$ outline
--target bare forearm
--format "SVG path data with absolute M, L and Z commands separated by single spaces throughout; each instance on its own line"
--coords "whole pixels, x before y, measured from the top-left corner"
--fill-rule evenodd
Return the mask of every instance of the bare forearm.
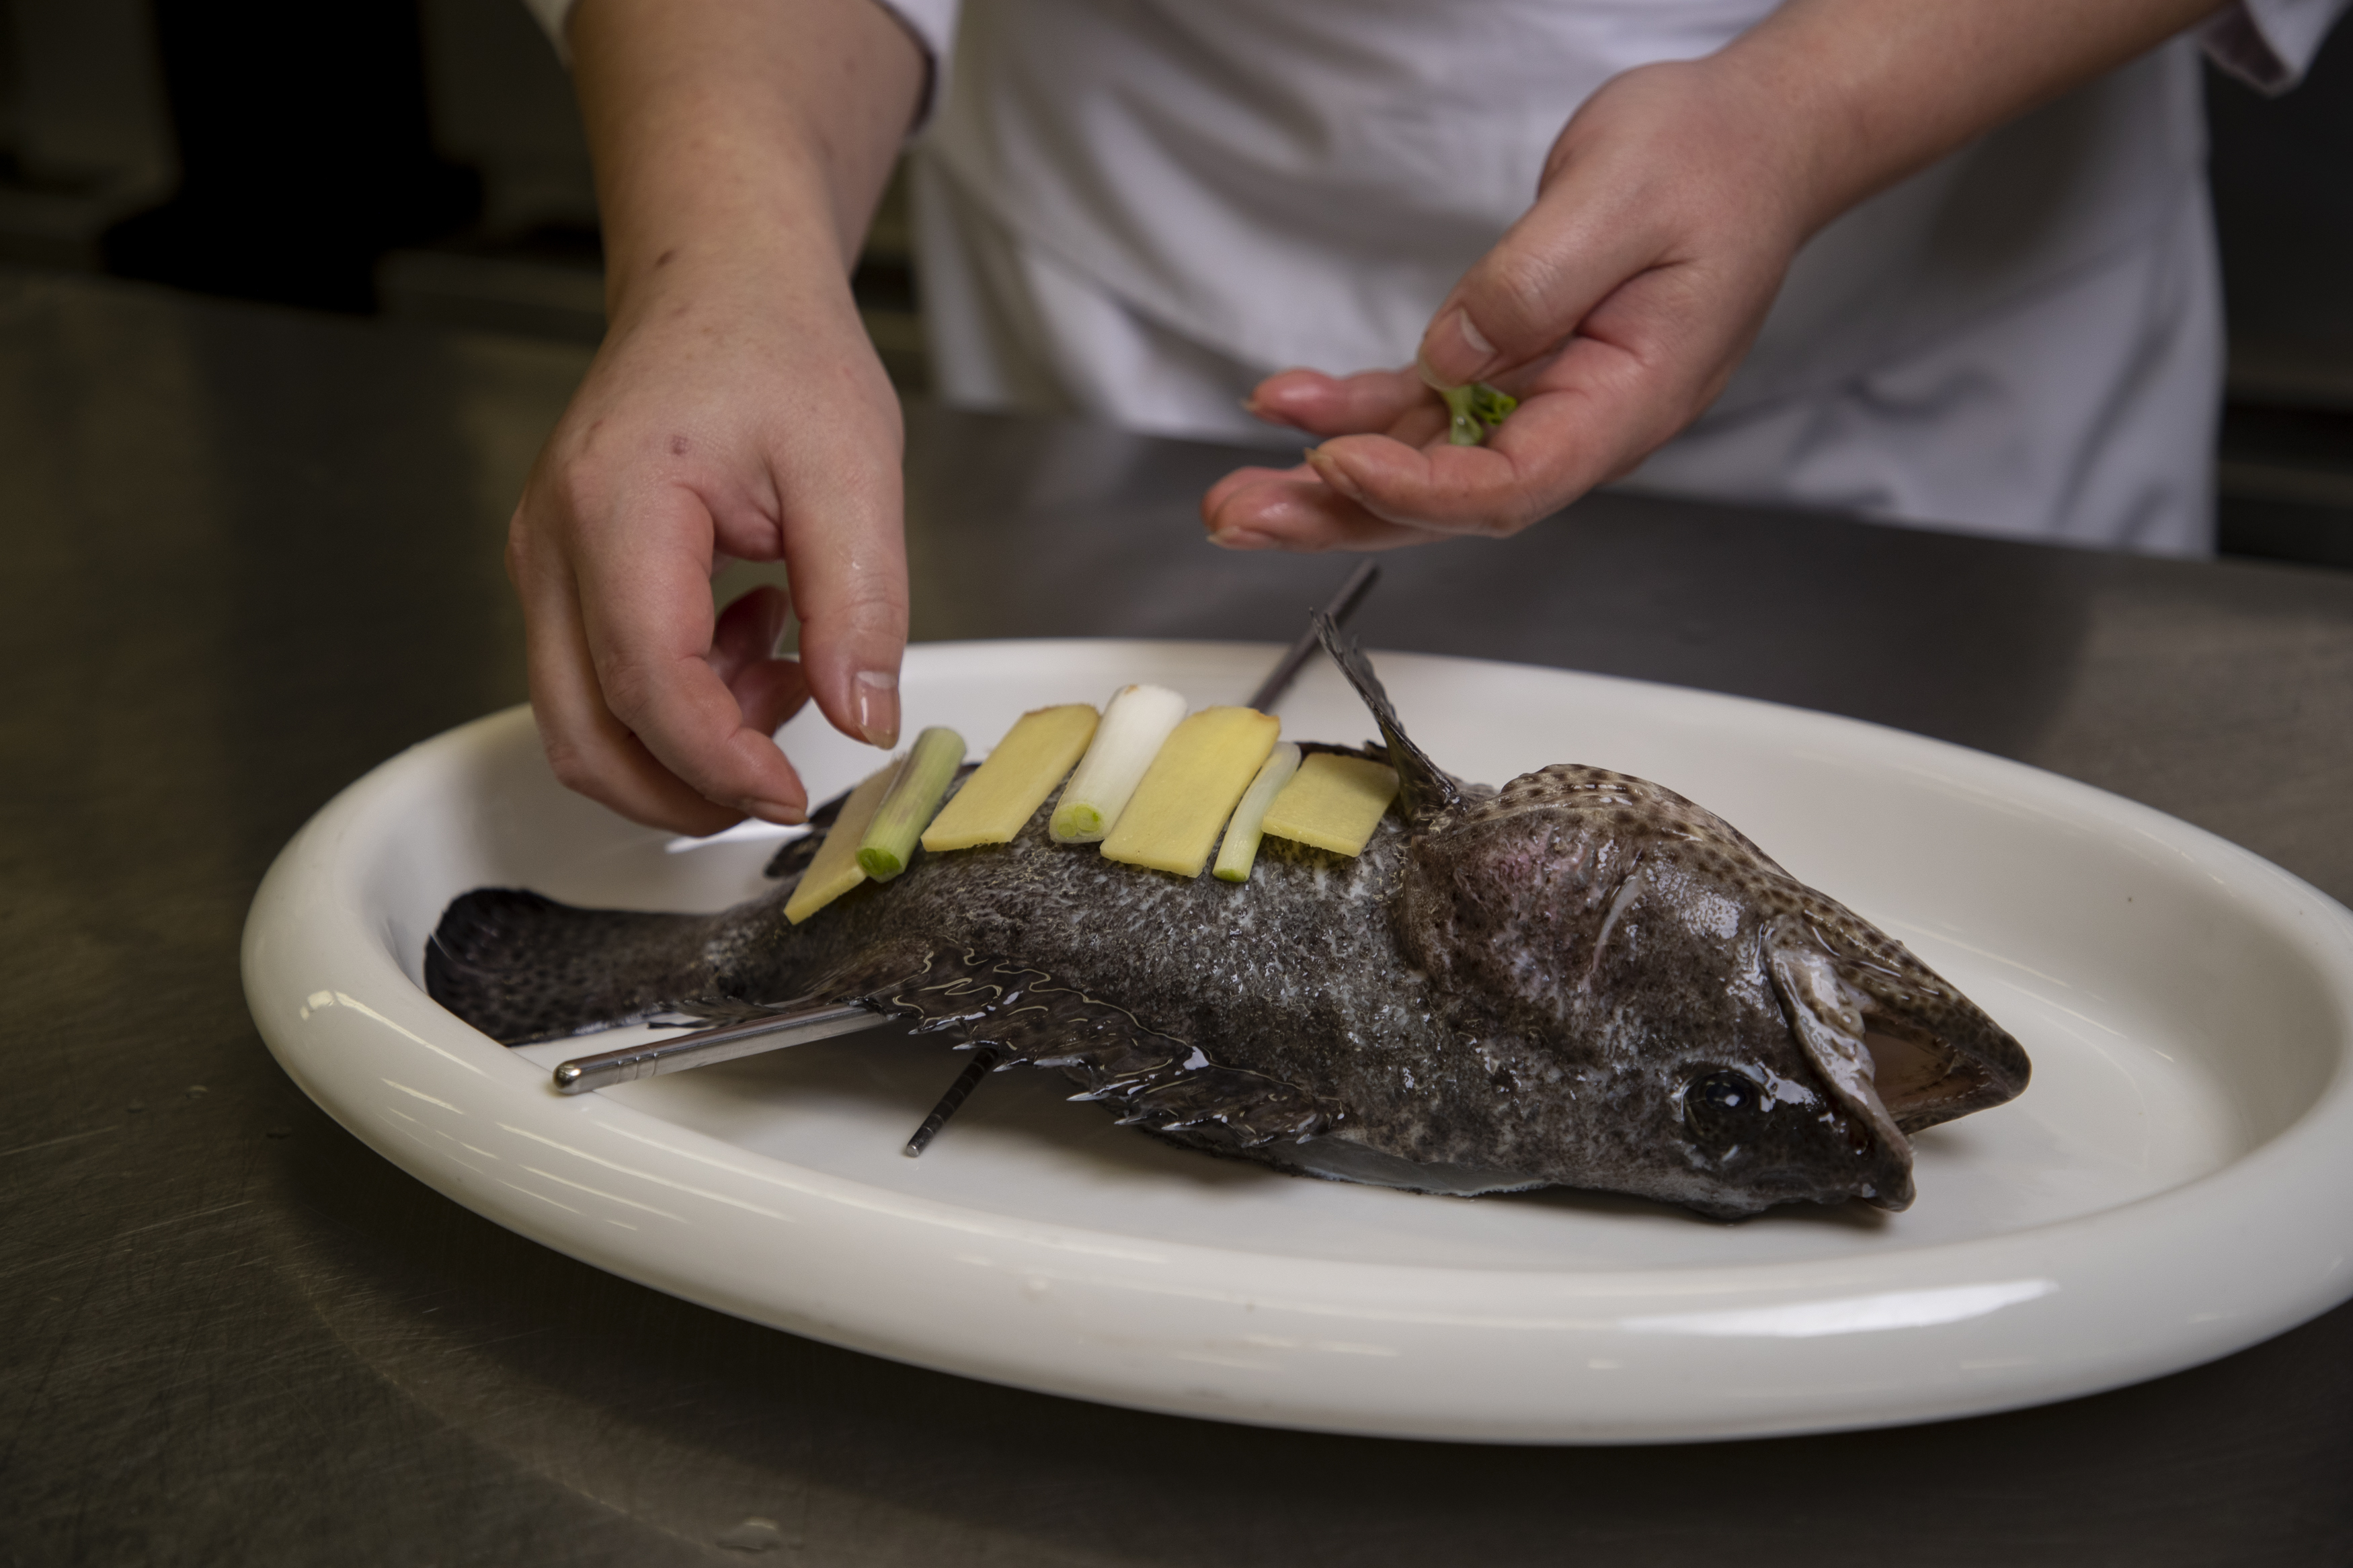
M 607 255 L 608 291 L 617 314 L 656 270 L 701 271 L 755 258 L 813 266 L 828 258 L 832 277 L 846 275 L 918 102 L 925 69 L 920 48 L 872 0 L 582 0 L 571 21 L 577 89 L 596 166 Z
M 1761 92 L 1779 107 L 1792 133 L 1790 174 L 1805 202 L 1804 227 L 1814 228 L 1861 200 L 2017 115 L 2153 47 L 2221 7 L 2219 0 L 1788 0 L 1778 10 L 1708 62 L 1739 89 Z

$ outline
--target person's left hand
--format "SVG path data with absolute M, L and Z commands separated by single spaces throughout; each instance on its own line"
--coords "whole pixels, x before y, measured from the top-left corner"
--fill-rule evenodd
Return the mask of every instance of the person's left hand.
M 1595 485 L 1623 475 L 1696 417 L 1719 393 L 1756 334 L 1799 244 L 1816 221 L 1807 158 L 1788 101 L 1720 65 L 1721 58 L 1645 67 L 1612 79 L 1578 110 L 1554 146 L 1534 205 L 1440 306 L 1419 348 L 1419 369 L 1335 377 L 1309 370 L 1286 371 L 1259 384 L 1251 412 L 1324 438 L 1298 468 L 1240 468 L 1208 491 L 1201 509 L 1212 542 L 1237 549 L 1375 550 L 1464 534 L 1509 535 L 1561 508 Z M 1447 409 L 1430 387 L 1488 381 L 1520 398 L 1520 407 L 1478 447 L 1450 445 Z

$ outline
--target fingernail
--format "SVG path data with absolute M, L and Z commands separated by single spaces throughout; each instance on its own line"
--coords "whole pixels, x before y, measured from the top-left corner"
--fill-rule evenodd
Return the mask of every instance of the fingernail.
M 748 814 L 765 821 L 788 826 L 797 826 L 805 820 L 806 810 L 803 805 L 755 798 L 744 801 L 743 807 Z
M 1460 361 L 1459 368 L 1451 371 L 1434 363 L 1427 352 L 1417 355 L 1417 370 L 1427 384 L 1441 390 L 1478 380 L 1497 357 L 1494 346 L 1477 328 L 1464 310 L 1459 307 L 1448 315 L 1460 352 L 1450 352 L 1443 331 L 1433 334 L 1438 341 L 1435 346 L 1441 358 Z
M 1271 542 L 1265 536 L 1251 531 L 1238 528 L 1211 533 L 1208 538 L 1212 543 L 1225 549 L 1248 551 L 1266 549 Z
M 1474 352 L 1483 357 L 1492 357 L 1495 352 L 1494 346 L 1478 330 L 1465 310 L 1458 309 L 1454 313 L 1455 321 L 1462 341 Z
M 898 737 L 900 717 L 897 692 L 898 678 L 894 672 L 861 669 L 854 678 L 854 721 L 869 744 L 884 749 L 894 744 Z
M 1306 450 L 1305 460 L 1326 485 L 1348 499 L 1361 503 L 1363 497 L 1354 479 L 1345 473 L 1335 458 L 1321 447 Z

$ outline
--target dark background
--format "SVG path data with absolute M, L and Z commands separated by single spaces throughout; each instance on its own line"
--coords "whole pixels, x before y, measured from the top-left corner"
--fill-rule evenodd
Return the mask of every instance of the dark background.
M 596 219 L 586 157 L 562 66 L 517 0 L 0 0 L 0 260 L 111 273 L 221 295 L 593 344 L 604 327 Z M 2220 540 L 2223 552 L 2353 568 L 2353 41 L 2341 27 L 2303 87 L 2274 101 L 2209 69 L 2214 202 L 2221 228 L 2232 338 L 2229 402 L 2220 440 Z M 871 332 L 902 388 L 920 395 L 927 384 L 902 202 L 887 201 L 857 280 Z

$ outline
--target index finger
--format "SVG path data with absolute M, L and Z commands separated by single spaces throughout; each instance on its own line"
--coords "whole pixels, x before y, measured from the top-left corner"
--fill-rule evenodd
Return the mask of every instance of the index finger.
M 801 620 L 800 657 L 810 694 L 835 727 L 880 748 L 895 744 L 900 725 L 898 674 L 908 630 L 908 580 L 902 513 L 903 484 L 895 460 L 866 467 L 839 459 L 797 470 L 779 501 L 786 519 L 784 555 Z

